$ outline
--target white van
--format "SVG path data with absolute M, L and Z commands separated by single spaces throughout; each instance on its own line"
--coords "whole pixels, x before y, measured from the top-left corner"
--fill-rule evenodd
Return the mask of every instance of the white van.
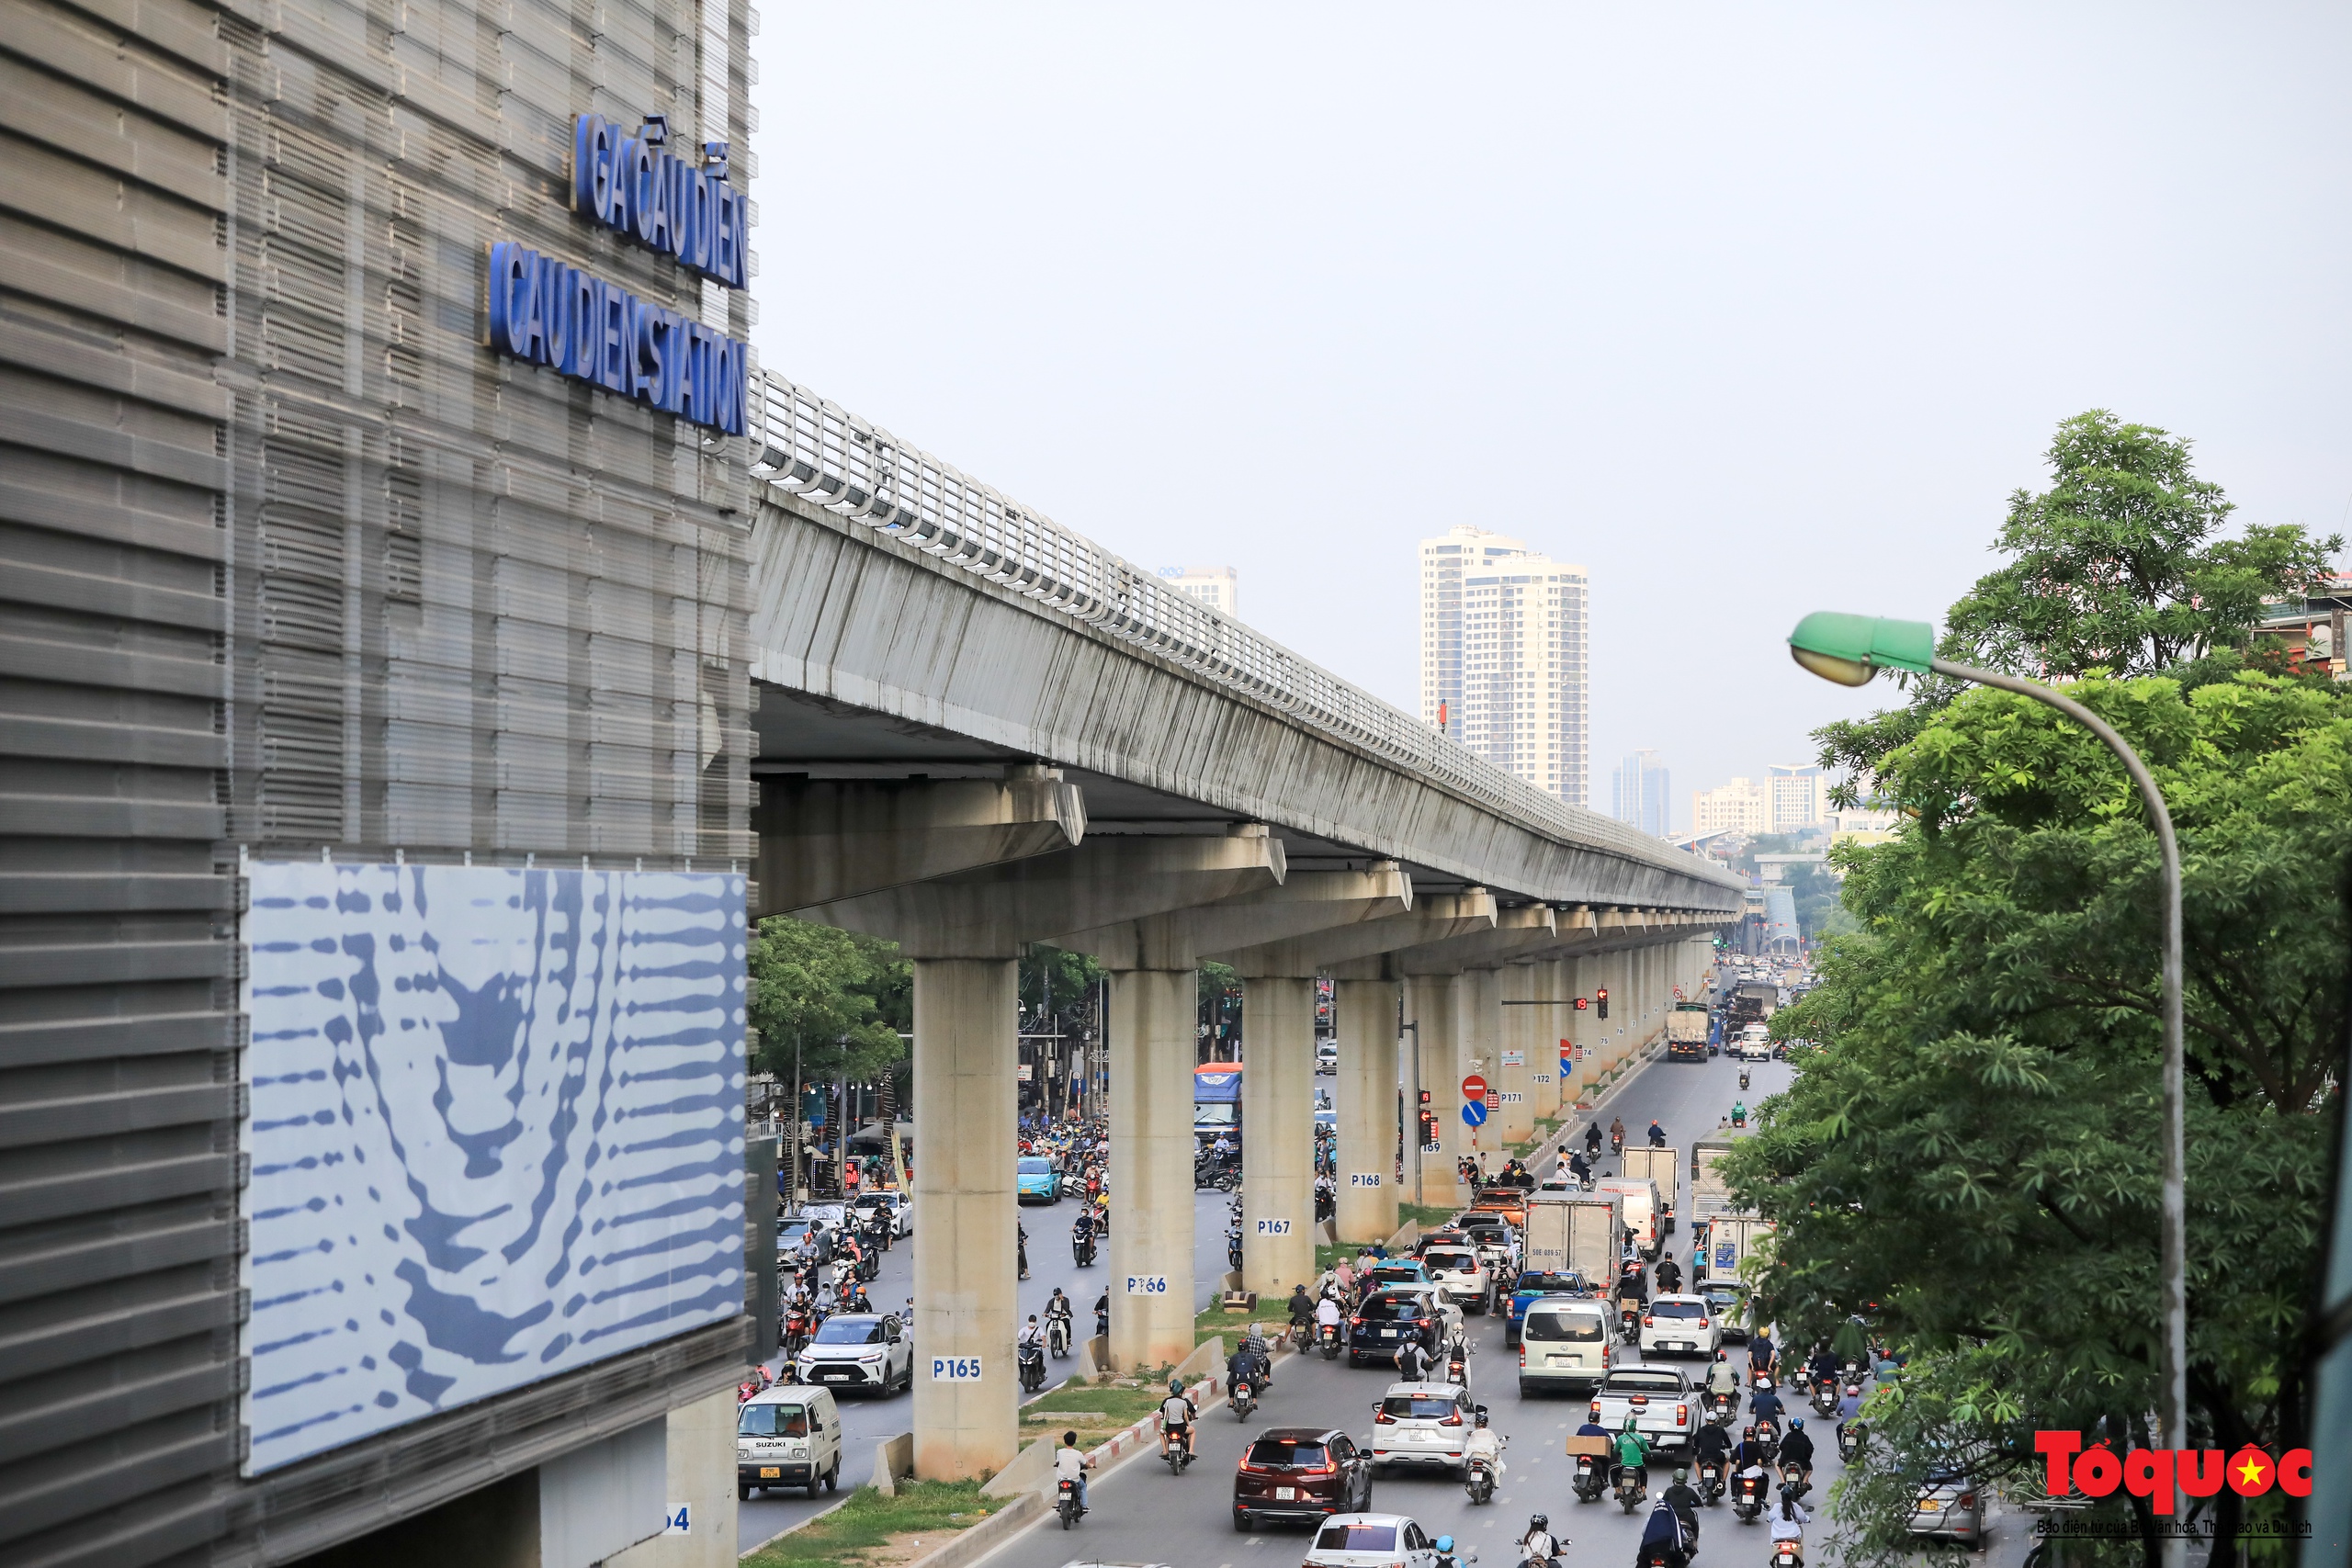
M 842 1420 L 830 1389 L 781 1383 L 760 1393 L 739 1407 L 737 1448 L 739 1500 L 748 1500 L 754 1489 L 805 1486 L 810 1497 L 838 1488 L 842 1461 Z
M 1613 1323 L 1606 1304 L 1589 1298 L 1556 1296 L 1537 1298 L 1526 1306 L 1522 1325 L 1518 1386 L 1521 1394 L 1550 1392 L 1586 1393 L 1597 1387 L 1610 1367 Z
M 1617 1177 L 1599 1180 L 1594 1190 L 1600 1193 L 1615 1193 L 1623 1198 L 1623 1223 L 1633 1235 L 1634 1244 L 1644 1258 L 1656 1258 L 1662 1243 L 1659 1229 L 1663 1208 L 1656 1183 L 1647 1179 Z
M 1768 1026 L 1760 1023 L 1750 1023 L 1743 1028 L 1731 1046 L 1731 1055 L 1742 1060 L 1770 1060 L 1773 1049 Z

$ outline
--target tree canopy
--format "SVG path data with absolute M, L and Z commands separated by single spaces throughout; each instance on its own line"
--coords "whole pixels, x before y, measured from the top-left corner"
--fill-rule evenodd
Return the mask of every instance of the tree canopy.
M 2093 736 L 2026 697 L 1933 679 L 1911 682 L 1907 706 L 1821 730 L 1822 760 L 1904 814 L 1894 842 L 1838 851 L 1856 932 L 1826 946 L 1817 990 L 1772 1021 L 1776 1035 L 1815 1042 L 1730 1168 L 1737 1191 L 1779 1227 L 1758 1298 L 1803 1346 L 1859 1313 L 1913 1358 L 1900 1384 L 1872 1400 L 1882 1459 L 1839 1485 L 1837 1514 L 1849 1561 L 1905 1554 L 1914 1483 L 1928 1462 L 1962 1455 L 1980 1483 L 2039 1476 L 2032 1430 L 2072 1427 L 2120 1446 L 2147 1444 L 2160 1363 L 2161 893 L 2156 840 L 2124 770 Z M 2230 503 L 2189 468 L 2188 442 L 2096 410 L 2060 425 L 2048 491 L 2015 495 L 1995 548 L 2009 558 L 1951 609 L 1944 656 L 2057 682 L 2123 733 L 2158 775 L 2184 857 L 2190 1439 L 2195 1448 L 2296 1447 L 2307 1427 L 2299 1339 L 2319 1252 L 2351 950 L 2342 894 L 2352 862 L 2352 695 L 2323 676 L 2263 672 L 2239 651 L 2267 597 L 2301 592 L 2341 544 L 2282 525 L 2222 536 Z M 2253 1503 L 2224 1488 L 2215 1499 L 2219 1562 L 2247 1513 L 2283 1508 L 2278 1494 Z M 2119 1494 L 2100 1506 L 2146 1517 L 2144 1503 Z
M 1896 841 L 1846 857 L 1846 899 L 1863 931 L 1831 944 L 1814 996 L 1773 1020 L 1776 1034 L 1819 1041 L 1737 1162 L 1740 1190 L 1779 1225 L 1778 1261 L 1762 1292 L 1770 1309 L 1804 1337 L 1828 1334 L 1844 1313 L 1871 1312 L 1892 1339 L 1926 1358 L 1911 1393 L 1922 1443 L 1965 1448 L 1993 1471 L 2030 1472 L 2033 1427 L 2126 1434 L 2154 1403 L 2158 1324 L 2160 892 L 2154 837 L 2122 770 L 2095 739 L 2037 703 L 1977 690 L 1954 700 L 1887 759 L 1885 779 L 1913 821 Z M 2345 1032 L 2346 919 L 2336 892 L 2352 856 L 2352 699 L 2301 682 L 2247 673 L 2188 692 L 2165 677 L 2076 682 L 2071 693 L 2125 733 L 2156 771 L 2180 832 L 2185 863 L 2191 1439 L 2197 1447 L 2282 1446 L 2304 1423 L 2297 1344 L 2327 1194 L 2328 1118 L 2320 1113 Z M 1900 1518 L 1859 1508 L 1866 1546 L 1899 1543 Z M 2242 1499 L 2219 1499 L 2230 1526 Z
M 762 1038 L 760 1067 L 791 1083 L 797 1052 L 800 1082 L 867 1081 L 880 1077 L 909 1055 L 900 1031 L 911 1029 L 911 972 L 892 943 L 778 915 L 761 921 L 747 957 L 755 989 L 748 1018 Z
M 2298 525 L 2259 525 L 2223 534 L 2233 509 L 2220 486 L 2194 475 L 2190 442 L 2156 427 L 2124 423 L 2107 410 L 2091 410 L 2062 422 L 2045 457 L 2052 476 L 2049 490 L 2015 491 L 1991 549 L 2007 559 L 1949 608 L 1938 652 L 1946 659 L 2047 682 L 2074 680 L 2095 671 L 2123 677 L 2165 671 L 2219 654 L 2226 674 L 2269 598 L 2306 592 L 2344 546 L 2341 536 L 2313 537 Z M 1820 761 L 1849 774 L 1847 794 L 1862 794 L 1883 760 L 1959 690 L 1951 681 L 1929 675 L 1904 679 L 1914 698 L 1908 707 L 1824 728 Z

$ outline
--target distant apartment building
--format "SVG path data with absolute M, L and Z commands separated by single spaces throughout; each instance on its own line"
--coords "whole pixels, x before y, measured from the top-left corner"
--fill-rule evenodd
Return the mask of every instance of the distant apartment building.
M 1645 833 L 1663 838 L 1670 834 L 1670 775 L 1657 750 L 1642 749 L 1625 756 L 1612 773 L 1611 815 Z
M 1238 571 L 1230 566 L 1193 566 L 1159 568 L 1157 575 L 1176 590 L 1225 615 L 1238 618 Z
M 1828 777 L 1816 766 L 1805 764 L 1772 764 L 1768 766 L 1769 831 L 1786 834 L 1820 824 L 1828 811 Z
M 1515 540 L 1464 525 L 1422 544 L 1421 700 L 1424 719 L 1443 726 L 1474 752 L 1571 804 L 1589 804 L 1589 579 L 1582 567 L 1555 562 Z
M 1469 525 L 1459 525 L 1442 537 L 1423 540 L 1419 546 L 1421 617 L 1419 629 L 1420 716 L 1429 725 L 1439 726 L 1442 705 L 1447 730 L 1458 737 L 1464 698 L 1462 684 L 1462 584 L 1464 571 L 1481 570 L 1496 561 L 1532 555 L 1525 543 Z
M 1692 831 L 1694 835 L 1724 830 L 1756 833 L 1770 830 L 1770 801 L 1766 788 L 1741 775 L 1714 789 L 1693 792 Z

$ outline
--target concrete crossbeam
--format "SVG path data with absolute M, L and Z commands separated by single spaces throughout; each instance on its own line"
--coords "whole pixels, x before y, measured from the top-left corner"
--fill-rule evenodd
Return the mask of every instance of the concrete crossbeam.
M 758 845 L 753 865 L 759 915 L 801 910 L 898 886 L 1071 848 L 1084 838 L 1086 819 L 1081 790 L 1055 770 L 1019 764 L 1000 780 L 822 780 L 772 778 L 763 780 L 751 822 Z

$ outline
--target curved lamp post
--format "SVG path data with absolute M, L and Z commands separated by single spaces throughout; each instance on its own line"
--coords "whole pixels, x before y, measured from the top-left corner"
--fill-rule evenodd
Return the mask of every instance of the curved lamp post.
M 2164 1170 L 2161 1212 L 2161 1252 L 2164 1328 L 2160 1413 L 2165 1448 L 2186 1449 L 2185 1193 L 2181 875 L 2177 839 L 2161 790 L 2140 757 L 2117 731 L 2084 706 L 2049 687 L 2009 675 L 1954 663 L 1935 656 L 1931 625 L 1832 613 L 1805 615 L 1788 638 L 1793 659 L 1810 671 L 1840 684 L 1860 687 L 1883 669 L 1936 674 L 2020 694 L 2052 706 L 2091 731 L 2115 753 L 2136 784 L 2159 840 L 2165 891 L 2162 1020 L 2163 1031 Z M 2185 1541 L 2170 1536 L 2164 1544 L 2168 1563 L 2185 1561 Z

